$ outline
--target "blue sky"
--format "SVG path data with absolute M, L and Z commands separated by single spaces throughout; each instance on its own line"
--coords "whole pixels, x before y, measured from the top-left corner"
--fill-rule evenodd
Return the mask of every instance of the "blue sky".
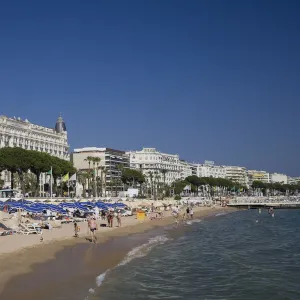
M 26 118 L 35 123 L 52 127 L 61 111 L 66 121 L 71 148 L 87 146 L 103 146 L 127 150 L 155 147 L 163 152 L 180 154 L 183 159 L 200 162 L 212 160 L 219 164 L 241 165 L 252 168 L 283 172 L 293 175 L 300 175 L 299 145 L 300 41 L 300 3 L 296 1 L 193 1 L 161 0 L 141 1 L 4 1 L 0 3 L 0 84 L 1 114 Z

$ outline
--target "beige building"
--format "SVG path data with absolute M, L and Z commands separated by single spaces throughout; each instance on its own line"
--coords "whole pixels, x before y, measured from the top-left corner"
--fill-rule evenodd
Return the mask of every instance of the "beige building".
M 248 185 L 251 186 L 254 181 L 259 181 L 265 183 L 270 183 L 270 173 L 266 172 L 266 171 L 248 170 L 247 169 Z
M 88 147 L 75 149 L 71 156 L 71 160 L 77 170 L 82 170 L 86 171 L 93 168 L 97 169 L 97 165 L 89 164 L 87 159 L 89 156 L 94 157 L 100 158 L 99 166 L 98 164 L 99 169 L 95 171 L 99 174 L 97 175 L 100 176 L 102 171 L 106 174 L 104 175 L 106 183 L 107 191 L 111 190 L 110 187 L 110 183 L 119 181 L 117 188 L 119 190 L 121 190 L 120 181 L 121 176 L 121 172 L 120 167 L 129 168 L 129 158 L 127 154 L 123 151 L 108 148 Z

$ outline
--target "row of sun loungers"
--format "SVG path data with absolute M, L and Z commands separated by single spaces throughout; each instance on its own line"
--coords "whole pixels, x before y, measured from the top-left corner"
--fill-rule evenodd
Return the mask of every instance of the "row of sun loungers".
M 42 232 L 41 227 L 31 223 L 29 224 L 20 224 L 18 229 L 17 232 L 18 233 L 26 235 L 33 234 L 41 234 Z

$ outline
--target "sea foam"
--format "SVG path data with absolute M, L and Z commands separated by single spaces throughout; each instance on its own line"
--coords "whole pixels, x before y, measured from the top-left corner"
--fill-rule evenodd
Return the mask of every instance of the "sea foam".
M 222 212 L 215 214 L 215 216 L 220 216 L 228 214 L 227 212 Z
M 100 285 L 101 285 L 104 280 L 107 273 L 108 272 L 111 270 L 107 270 L 107 271 L 103 273 L 96 277 L 96 282 L 98 288 Z M 91 288 L 90 290 L 92 290 Z
M 149 239 L 148 242 L 132 249 L 133 250 L 129 251 L 125 258 L 119 263 L 117 267 L 119 266 L 123 266 L 127 264 L 131 261 L 136 258 L 140 258 L 146 256 L 151 250 L 151 249 L 157 245 L 162 244 L 169 240 L 166 236 L 157 236 Z
M 146 256 L 154 247 L 158 245 L 163 244 L 169 240 L 169 238 L 163 235 L 162 235 L 151 238 L 146 243 L 136 247 L 129 251 L 123 260 L 115 267 L 113 269 L 123 266 L 127 264 L 131 261 L 137 258 L 140 258 Z M 97 287 L 100 287 L 105 279 L 106 276 L 112 269 L 109 269 L 102 273 L 96 277 L 96 283 Z M 90 295 L 95 293 L 95 289 L 90 287 L 89 291 Z
M 193 219 L 195 220 L 190 220 L 185 223 L 187 225 L 191 225 L 195 223 L 199 223 L 203 221 L 200 219 Z

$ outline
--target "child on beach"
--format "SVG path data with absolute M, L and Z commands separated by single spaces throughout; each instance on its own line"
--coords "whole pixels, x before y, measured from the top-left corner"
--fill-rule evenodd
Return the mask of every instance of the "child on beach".
M 74 224 L 74 235 L 77 239 L 79 237 L 78 233 L 79 231 L 79 227 L 77 223 L 75 221 Z

